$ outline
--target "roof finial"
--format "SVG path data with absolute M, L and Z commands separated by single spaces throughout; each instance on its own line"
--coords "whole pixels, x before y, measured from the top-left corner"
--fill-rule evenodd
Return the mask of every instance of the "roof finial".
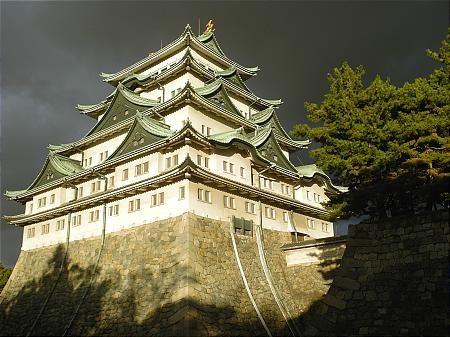
M 211 21 L 210 19 L 206 25 L 205 30 L 203 34 L 204 35 L 206 35 L 214 32 L 215 31 L 214 24 L 212 20 Z

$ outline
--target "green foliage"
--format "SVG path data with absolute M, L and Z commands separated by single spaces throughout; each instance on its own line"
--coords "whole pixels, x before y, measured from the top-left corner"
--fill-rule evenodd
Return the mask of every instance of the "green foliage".
M 448 205 L 448 181 L 450 173 L 450 79 L 450 30 L 438 52 L 427 51 L 428 55 L 441 65 L 425 78 L 418 78 L 398 88 L 378 76 L 366 87 L 363 83 L 364 70 L 362 66 L 352 68 L 346 62 L 327 76 L 330 88 L 321 104 L 305 103 L 311 121 L 321 124 L 316 128 L 304 124 L 295 126 L 291 133 L 296 136 L 307 136 L 323 145 L 312 152 L 319 166 L 333 175 L 338 183 L 349 187 L 349 193 L 339 195 L 332 198 L 329 210 L 334 217 L 368 214 L 384 217 L 389 213 L 416 212 L 422 209 L 430 209 L 438 204 Z
M 6 284 L 12 272 L 12 269 L 4 267 L 2 263 L 0 261 L 0 292 Z

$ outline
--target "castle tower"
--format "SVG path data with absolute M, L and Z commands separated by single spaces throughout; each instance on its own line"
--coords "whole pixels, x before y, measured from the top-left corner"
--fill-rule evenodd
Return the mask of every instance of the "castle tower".
M 25 213 L 18 215 L 4 217 L 12 224 L 24 227 L 23 250 L 64 242 L 67 226 L 71 226 L 70 240 L 77 240 L 123 229 L 189 212 L 219 220 L 245 219 L 263 227 L 279 231 L 296 233 L 301 237 L 325 237 L 334 235 L 332 224 L 319 219 L 325 212 L 321 203 L 328 200 L 327 194 L 339 192 L 327 176 L 313 165 L 296 167 L 289 161 L 289 154 L 295 151 L 306 151 L 309 142 L 292 140 L 278 120 L 276 113 L 283 101 L 259 98 L 247 86 L 244 81 L 256 75 L 258 67 L 250 68 L 242 66 L 225 56 L 212 31 L 207 31 L 197 38 L 188 25 L 182 35 L 167 46 L 130 66 L 114 74 L 101 74 L 103 80 L 116 88 L 106 99 L 95 105 L 77 105 L 81 113 L 96 120 L 94 127 L 81 139 L 69 144 L 49 145 L 49 154 L 41 171 L 29 187 L 21 191 L 7 191 L 6 196 L 25 205 Z M 240 228 L 240 221 L 236 221 L 236 230 L 252 232 L 251 226 Z
M 92 299 L 92 287 L 97 283 L 105 284 L 108 270 L 120 270 L 118 284 L 109 279 L 110 289 L 144 289 L 136 297 L 132 334 L 147 333 L 156 326 L 176 334 L 175 323 L 203 322 L 200 330 L 209 328 L 206 312 L 221 303 L 223 296 L 236 304 L 245 296 L 240 308 L 234 306 L 232 312 L 242 318 L 251 311 L 260 333 L 272 329 L 257 299 L 252 300 L 252 277 L 268 280 L 265 291 L 276 299 L 276 289 L 266 268 L 249 273 L 256 265 L 239 262 L 239 249 L 246 256 L 245 244 L 259 240 L 258 248 L 264 250 L 262 234 L 268 232 L 274 248 L 285 242 L 333 236 L 333 224 L 319 218 L 327 213 L 322 205 L 331 194 L 340 192 L 341 188 L 333 185 L 329 177 L 314 165 L 294 166 L 288 156 L 295 151 L 307 151 L 309 140 L 295 141 L 286 133 L 277 116 L 282 100 L 259 98 L 244 82 L 258 73 L 258 67 L 245 67 L 228 58 L 219 45 L 210 24 L 202 35 L 195 36 L 188 25 L 181 36 L 163 48 L 130 66 L 113 74 L 101 74 L 102 79 L 114 87 L 113 92 L 97 105 L 77 105 L 79 112 L 97 122 L 83 138 L 68 144 L 49 145 L 49 153 L 41 170 L 28 188 L 20 191 L 7 191 L 6 196 L 25 205 L 24 214 L 5 216 L 7 222 L 24 228 L 22 251 L 14 274 L 3 295 L 6 302 L 26 288 L 21 283 L 33 273 L 28 270 L 49 259 L 48 271 L 41 270 L 44 280 L 49 270 L 54 271 L 41 300 L 28 304 L 30 320 L 18 334 L 35 333 L 52 333 L 50 321 L 57 317 L 58 334 L 87 334 L 86 326 L 80 322 L 88 305 Z M 138 283 L 131 285 L 129 270 L 137 268 L 135 280 L 158 280 L 158 288 L 170 294 L 170 308 L 159 313 L 157 308 L 167 308 L 169 302 L 164 296 Z M 215 313 L 239 335 L 248 329 L 233 321 L 225 309 Z M 73 267 L 89 270 L 87 282 L 77 283 Z M 153 323 L 135 318 L 150 308 L 156 312 Z M 124 319 L 111 308 L 100 313 L 114 322 Z M 280 321 L 289 321 L 280 299 L 275 306 Z M 184 266 L 171 276 L 175 283 L 165 286 L 166 270 L 174 270 L 175 266 Z M 265 256 L 251 251 L 248 259 L 266 265 Z M 58 259 L 49 257 L 62 245 L 65 251 Z M 94 334 L 108 334 L 109 329 L 95 327 Z M 208 308 L 194 314 L 185 307 Z M 228 276 L 235 283 L 231 290 L 224 282 Z M 123 293 L 109 292 L 109 300 Z

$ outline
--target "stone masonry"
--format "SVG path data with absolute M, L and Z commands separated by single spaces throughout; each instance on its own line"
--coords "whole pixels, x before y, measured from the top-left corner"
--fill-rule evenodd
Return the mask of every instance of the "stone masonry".
M 185 336 L 244 335 L 263 336 L 267 334 L 247 294 L 237 265 L 230 234 L 230 223 L 209 219 L 187 213 L 182 216 L 137 227 L 106 235 L 103 246 L 101 237 L 56 246 L 27 251 L 22 251 L 12 276 L 1 296 L 1 319 L 2 333 L 9 335 L 112 335 Z M 267 263 L 281 297 L 293 318 L 298 317 L 328 289 L 330 281 L 322 279 L 320 266 L 308 266 L 304 271 L 297 266 L 287 268 L 284 256 L 280 246 L 291 241 L 290 234 L 263 230 Z M 255 237 L 234 234 L 244 273 L 256 304 L 272 335 L 290 335 L 286 320 L 278 308 L 261 267 Z M 305 291 L 310 292 L 310 296 L 303 296 Z

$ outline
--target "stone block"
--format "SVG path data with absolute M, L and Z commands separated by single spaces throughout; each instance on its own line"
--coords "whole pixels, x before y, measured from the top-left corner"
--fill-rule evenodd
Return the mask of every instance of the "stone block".
M 346 305 L 346 302 L 332 295 L 328 294 L 322 299 L 322 301 L 330 306 L 338 309 L 341 310 L 345 309 Z
M 360 287 L 360 283 L 357 281 L 349 278 L 343 277 L 336 277 L 333 282 L 333 285 L 346 289 L 353 290 L 358 290 Z

